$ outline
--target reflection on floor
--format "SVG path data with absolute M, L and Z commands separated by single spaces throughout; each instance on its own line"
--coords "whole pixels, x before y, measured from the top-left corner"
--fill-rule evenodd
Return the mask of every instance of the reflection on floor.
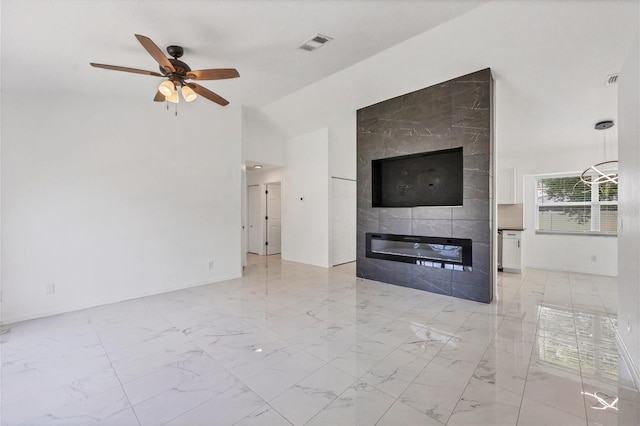
M 0 335 L 2 360 L 1 425 L 23 424 L 202 425 L 232 424 L 245 425 L 311 424 L 315 425 L 566 424 L 640 424 L 639 399 L 615 347 L 617 291 L 615 279 L 594 276 L 529 269 L 522 275 L 500 274 L 499 301 L 489 305 L 354 278 L 355 264 L 326 269 L 282 261 L 277 257 L 251 256 L 243 278 L 6 326 Z

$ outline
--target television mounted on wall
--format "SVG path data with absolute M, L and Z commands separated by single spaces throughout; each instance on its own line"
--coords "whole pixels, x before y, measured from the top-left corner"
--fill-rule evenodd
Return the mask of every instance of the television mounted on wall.
M 462 147 L 450 149 L 372 160 L 372 207 L 463 206 L 463 151 Z

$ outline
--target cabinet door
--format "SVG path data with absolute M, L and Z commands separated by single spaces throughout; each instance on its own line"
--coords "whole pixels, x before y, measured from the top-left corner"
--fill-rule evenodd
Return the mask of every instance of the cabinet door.
M 498 170 L 497 177 L 497 200 L 498 204 L 516 204 L 516 172 L 514 168 L 504 168 Z
M 503 269 L 516 270 L 518 271 L 521 270 L 521 259 L 520 238 L 503 238 L 503 256 L 502 263 Z

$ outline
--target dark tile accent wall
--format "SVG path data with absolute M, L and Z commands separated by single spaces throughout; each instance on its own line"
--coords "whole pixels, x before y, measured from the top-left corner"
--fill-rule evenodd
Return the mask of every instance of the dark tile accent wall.
M 491 268 L 493 248 L 493 226 L 491 214 L 493 147 L 492 122 L 493 81 L 490 69 L 486 69 L 366 107 L 357 111 L 357 276 L 407 287 L 488 303 L 494 299 Z M 371 160 L 439 150 L 463 146 L 464 182 L 463 207 L 371 208 Z M 473 271 L 453 271 L 365 257 L 366 232 L 374 232 L 442 237 L 469 238 L 473 240 Z

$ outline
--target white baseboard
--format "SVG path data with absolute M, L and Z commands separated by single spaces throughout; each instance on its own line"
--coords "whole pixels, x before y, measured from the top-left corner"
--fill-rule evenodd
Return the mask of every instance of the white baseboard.
M 619 352 L 629 371 L 631 375 L 635 385 L 636 389 L 640 389 L 640 372 L 625 344 L 617 330 L 616 331 L 616 341 L 618 348 Z
M 240 278 L 242 275 L 230 274 L 232 275 L 216 277 L 214 280 L 209 280 L 176 285 L 165 288 L 159 292 L 147 291 L 121 297 L 116 297 L 108 299 L 54 309 L 12 317 L 4 318 L 0 321 L 0 325 L 8 325 L 24 321 L 73 312 L 114 303 L 146 297 L 199 286 Z
M 542 269 L 562 272 L 566 272 L 586 274 L 593 275 L 606 276 L 617 277 L 617 274 L 615 275 L 599 273 L 596 273 L 592 271 L 574 268 L 556 267 L 545 265 L 526 265 L 524 269 L 529 268 Z

